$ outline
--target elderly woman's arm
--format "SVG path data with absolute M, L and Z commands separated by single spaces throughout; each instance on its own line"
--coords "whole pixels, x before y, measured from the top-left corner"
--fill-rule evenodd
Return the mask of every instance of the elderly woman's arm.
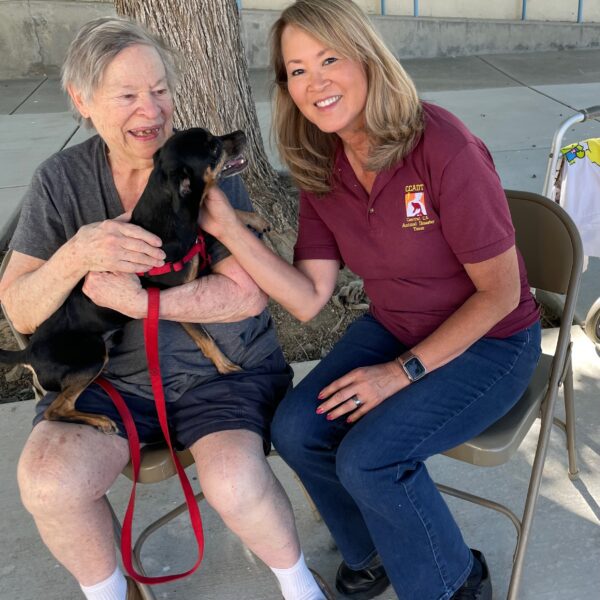
M 213 323 L 235 322 L 261 313 L 267 305 L 267 297 L 233 257 L 229 256 L 215 264 L 212 273 L 188 283 L 162 291 L 160 297 L 160 319 L 182 322 Z M 90 273 L 86 278 L 83 290 L 96 304 L 116 310 L 133 318 L 144 318 L 147 314 L 148 295 L 136 276 L 112 273 Z
M 134 225 L 115 219 L 83 226 L 75 236 L 64 244 L 46 261 L 14 251 L 0 285 L 0 299 L 11 318 L 16 329 L 25 334 L 29 334 L 60 307 L 77 283 L 90 271 L 112 270 L 131 273 L 147 270 L 153 266 L 163 265 L 164 252 L 159 248 L 161 241 L 158 237 Z

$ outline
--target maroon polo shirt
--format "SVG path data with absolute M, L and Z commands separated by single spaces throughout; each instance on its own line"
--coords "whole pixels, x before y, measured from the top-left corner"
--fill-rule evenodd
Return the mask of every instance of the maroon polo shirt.
M 306 192 L 301 192 L 298 237 L 293 260 L 332 259 L 341 261 L 364 280 L 365 290 L 370 299 L 372 315 L 409 348 L 430 334 L 453 313 L 476 291 L 463 265 L 480 262 L 497 256 L 514 245 L 515 237 L 507 202 L 490 154 L 483 142 L 472 134 L 459 119 L 440 107 L 424 103 L 425 128 L 420 142 L 408 156 L 391 168 L 378 174 L 370 194 L 359 183 L 341 146 L 336 155 L 332 192 L 320 197 Z M 519 306 L 491 329 L 486 336 L 506 338 L 538 320 L 538 308 L 530 292 L 523 260 L 519 253 L 521 297 Z

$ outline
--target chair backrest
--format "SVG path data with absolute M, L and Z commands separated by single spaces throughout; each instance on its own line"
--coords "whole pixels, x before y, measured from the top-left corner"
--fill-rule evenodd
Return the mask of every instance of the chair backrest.
M 570 341 L 570 329 L 573 323 L 583 264 L 583 246 L 577 227 L 566 211 L 556 203 L 541 195 L 522 191 L 505 190 L 516 234 L 516 243 L 524 259 L 530 285 L 535 288 L 566 295 L 561 317 L 561 324 L 552 362 L 549 384 L 550 388 L 559 384 L 567 357 Z
M 529 282 L 532 287 L 560 294 L 566 294 L 572 281 L 573 273 L 581 272 L 583 253 L 580 237 L 576 227 L 569 215 L 556 203 L 540 195 L 521 191 L 507 190 L 506 194 L 516 234 L 516 243 L 524 259 L 527 269 Z
M 6 312 L 3 305 L 0 304 L 5 318 L 18 345 L 21 349 L 25 348 L 28 342 L 28 337 L 17 330 L 15 328 L 10 318 Z M 40 399 L 45 393 L 35 374 L 33 374 L 33 389 L 36 399 Z M 10 260 L 12 254 L 12 250 L 9 250 L 4 257 L 0 266 L 0 280 L 1 280 Z
M 6 312 L 2 304 L 2 311 L 6 320 L 9 325 L 12 332 L 19 347 L 22 349 L 27 345 L 27 337 L 16 330 L 13 325 L 12 322 Z M 12 254 L 12 250 L 9 250 L 6 254 L 0 266 L 0 280 L 1 280 L 8 265 L 10 258 Z

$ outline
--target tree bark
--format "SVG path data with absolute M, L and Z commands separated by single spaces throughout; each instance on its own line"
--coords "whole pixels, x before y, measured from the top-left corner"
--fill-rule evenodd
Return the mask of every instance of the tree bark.
M 180 85 L 176 93 L 175 126 L 181 128 L 201 126 L 218 135 L 241 129 L 245 131 L 248 141 L 246 153 L 249 165 L 244 174 L 244 180 L 256 208 L 282 234 L 271 236 L 271 240 L 280 254 L 289 254 L 290 229 L 296 230 L 296 197 L 287 193 L 278 176 L 267 160 L 248 77 L 248 68 L 241 37 L 238 8 L 235 0 L 114 0 L 118 14 L 135 19 L 157 34 L 178 54 L 180 71 Z

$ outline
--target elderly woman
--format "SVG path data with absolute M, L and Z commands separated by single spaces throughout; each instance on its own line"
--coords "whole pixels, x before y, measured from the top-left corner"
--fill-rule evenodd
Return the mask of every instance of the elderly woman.
M 34 175 L 11 246 L 14 252 L 0 288 L 3 303 L 19 332 L 30 333 L 58 308 L 79 280 L 87 276 L 84 291 L 97 303 L 139 319 L 146 315 L 146 294 L 134 274 L 164 264 L 161 239 L 127 222 L 126 214 L 135 206 L 151 174 L 153 153 L 172 135 L 174 72 L 172 58 L 160 42 L 136 24 L 118 18 L 102 18 L 84 25 L 70 47 L 63 70 L 63 84 L 78 115 L 96 128 L 97 135 L 48 159 Z M 201 485 L 206 497 L 232 531 L 275 572 L 286 600 L 321 600 L 325 597 L 306 566 L 300 549 L 290 503 L 266 462 L 264 450 L 270 447 L 269 424 L 276 406 L 291 382 L 291 372 L 284 359 L 265 306 L 266 297 L 220 242 L 209 240 L 213 274 L 161 293 L 161 355 L 173 440 L 190 449 L 195 459 Z M 117 567 L 110 513 L 102 498 L 130 458 L 126 438 L 106 435 L 86 425 L 43 421 L 43 411 L 52 398 L 44 398 L 37 407 L 38 415 L 17 467 L 22 500 L 34 518 L 44 542 L 59 562 L 76 578 L 88 600 L 121 600 L 139 598 L 139 590 Z M 111 355 L 104 375 L 121 391 L 131 411 L 143 442 L 156 440 L 160 432 L 146 366 L 140 321 L 131 321 Z M 223 378 L 175 321 L 203 322 L 226 354 L 244 369 Z M 79 398 L 76 406 L 83 411 L 108 415 L 120 426 L 120 417 L 101 389 L 92 384 Z M 250 203 L 240 180 L 225 181 L 222 189 L 234 205 L 249 210 Z
M 540 354 L 539 312 L 530 292 L 523 263 L 518 253 L 506 200 L 488 150 L 458 119 L 440 107 L 419 101 L 414 85 L 358 7 L 349 0 L 298 0 L 284 11 L 272 30 L 272 58 L 276 83 L 274 125 L 281 153 L 301 190 L 298 238 L 293 266 L 279 259 L 245 230 L 219 191 L 210 193 L 202 225 L 224 243 L 258 285 L 301 321 L 314 317 L 331 296 L 341 263 L 362 277 L 371 302 L 370 312 L 353 323 L 330 353 L 279 406 L 271 429 L 275 446 L 302 479 L 332 533 L 344 559 L 336 575 L 337 590 L 362 600 L 378 595 L 390 582 L 403 600 L 492 599 L 491 582 L 483 554 L 468 548 L 454 519 L 427 472 L 425 460 L 477 435 L 509 410 L 524 391 Z

